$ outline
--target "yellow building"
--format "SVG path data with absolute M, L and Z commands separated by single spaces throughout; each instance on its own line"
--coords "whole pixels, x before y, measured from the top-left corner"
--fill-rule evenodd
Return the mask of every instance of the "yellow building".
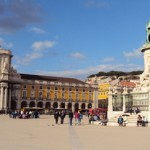
M 101 83 L 97 86 L 99 87 L 98 92 L 98 106 L 101 107 L 107 108 L 108 104 L 108 93 L 110 85 L 109 83 Z
M 55 77 L 38 75 L 20 74 L 21 75 L 21 79 L 23 79 L 23 82 L 20 87 L 20 106 L 21 108 L 26 107 L 39 107 L 47 109 L 49 108 L 53 108 L 80 109 L 87 109 L 91 107 L 92 108 L 94 87 L 85 83 L 85 82 L 73 78 Z

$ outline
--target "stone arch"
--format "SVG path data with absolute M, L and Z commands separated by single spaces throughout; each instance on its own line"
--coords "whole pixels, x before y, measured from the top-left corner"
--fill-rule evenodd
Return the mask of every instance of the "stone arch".
M 65 108 L 65 103 L 63 101 L 60 105 L 60 108 Z
M 35 107 L 35 103 L 36 102 L 32 101 L 29 103 L 29 107 Z
M 21 104 L 21 110 L 23 107 L 27 107 L 27 102 L 26 101 L 22 101 Z
M 43 102 L 38 102 L 37 107 L 43 108 Z
M 92 108 L 92 104 L 90 102 L 88 105 L 88 108 Z
M 68 103 L 67 108 L 68 109 L 72 109 L 72 103 Z
M 13 100 L 11 102 L 11 108 L 12 110 L 16 110 L 17 106 L 17 102 Z
M 53 103 L 53 108 L 58 108 L 58 103 L 56 102 Z
M 85 103 L 82 103 L 81 105 L 81 109 L 84 110 L 86 107 Z
M 75 103 L 74 107 L 74 111 L 78 111 L 79 109 L 79 103 Z
M 51 107 L 51 103 L 50 102 L 46 102 L 45 107 L 47 109 L 49 109 Z

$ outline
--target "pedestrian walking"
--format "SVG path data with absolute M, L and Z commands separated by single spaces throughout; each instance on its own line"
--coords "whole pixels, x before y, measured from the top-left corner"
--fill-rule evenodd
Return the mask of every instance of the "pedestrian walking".
M 55 123 L 58 124 L 58 120 L 60 115 L 59 116 L 59 111 L 55 111 L 54 115 Z
M 70 126 L 72 126 L 73 114 L 72 110 L 70 110 L 69 113 L 69 120 Z
M 64 122 L 65 115 L 65 111 L 63 110 L 60 112 L 60 116 L 61 122 L 59 123 L 63 124 Z

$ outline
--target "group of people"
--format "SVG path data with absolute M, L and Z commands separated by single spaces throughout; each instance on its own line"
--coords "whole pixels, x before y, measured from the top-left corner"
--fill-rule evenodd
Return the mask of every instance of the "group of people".
M 81 122 L 83 118 L 83 114 L 79 111 L 75 111 L 74 114 L 71 109 L 68 114 L 69 118 L 69 123 L 71 127 L 73 124 L 73 117 L 75 120 L 75 125 L 81 125 Z M 60 124 L 63 124 L 64 123 L 65 115 L 66 117 L 66 112 L 64 110 L 60 111 L 57 111 L 57 109 L 54 113 L 54 117 L 56 125 L 57 124 L 59 124 L 59 117 L 60 119 Z
M 61 112 L 56 110 L 54 113 L 55 124 L 56 123 L 57 125 L 60 117 L 60 123 L 63 124 L 64 123 L 64 119 L 66 115 L 65 111 L 63 109 Z
M 23 119 L 34 118 L 39 118 L 39 114 L 40 115 L 38 111 L 37 110 L 33 111 L 29 110 L 31 111 L 17 110 L 13 110 L 15 111 L 10 111 L 9 114 L 10 118 L 16 119 L 17 118 Z
M 148 121 L 146 117 L 144 115 L 143 117 L 140 115 L 138 115 L 137 120 L 137 127 L 142 126 L 144 127 L 148 125 Z

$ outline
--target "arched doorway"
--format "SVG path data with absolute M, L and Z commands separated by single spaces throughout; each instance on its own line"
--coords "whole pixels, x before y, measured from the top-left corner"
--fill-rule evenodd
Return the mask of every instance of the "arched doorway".
M 68 103 L 68 106 L 67 107 L 69 110 L 72 109 L 72 103 Z
M 61 103 L 60 106 L 60 108 L 65 108 L 65 103 Z
M 41 108 L 43 108 L 43 102 L 38 102 L 37 106 Z
M 17 102 L 13 100 L 11 102 L 11 108 L 12 110 L 16 110 L 17 104 Z
M 30 102 L 29 107 L 35 107 L 35 102 L 31 101 L 33 102 Z
M 45 107 L 46 109 L 50 109 L 51 105 L 51 103 L 50 102 L 46 102 Z
M 58 103 L 56 102 L 53 103 L 53 108 L 58 108 Z
M 24 100 L 21 104 L 21 110 L 23 107 L 27 107 L 27 102 L 25 101 Z
M 84 110 L 85 110 L 85 103 L 82 103 L 81 105 L 81 109 Z
M 75 102 L 74 109 L 75 112 L 79 110 L 79 105 L 80 104 L 76 103 Z
M 88 108 L 92 108 L 92 104 L 90 102 L 88 105 Z

